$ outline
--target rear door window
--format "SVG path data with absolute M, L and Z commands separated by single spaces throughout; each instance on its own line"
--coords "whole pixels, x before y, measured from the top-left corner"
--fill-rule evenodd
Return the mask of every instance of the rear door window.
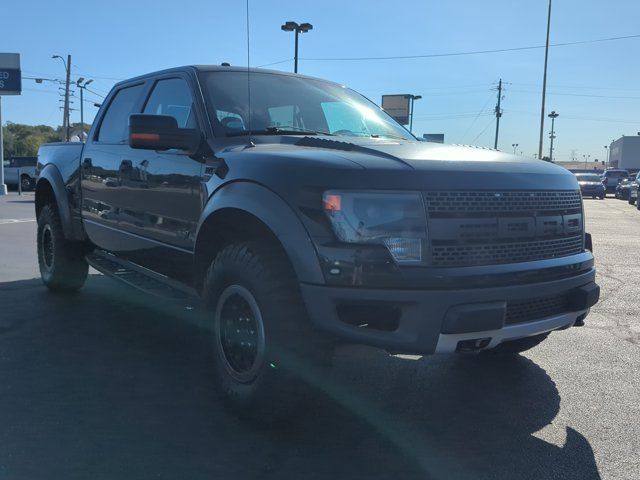
M 118 91 L 108 107 L 101 123 L 98 135 L 98 141 L 102 143 L 113 144 L 122 144 L 126 142 L 128 135 L 128 126 L 130 114 L 134 113 L 134 109 L 137 104 L 143 89 L 143 84 L 123 88 Z

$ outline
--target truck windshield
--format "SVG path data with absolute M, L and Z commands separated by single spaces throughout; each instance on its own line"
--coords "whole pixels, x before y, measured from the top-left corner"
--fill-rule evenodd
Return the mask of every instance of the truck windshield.
M 202 74 L 205 93 L 213 121 L 226 136 L 248 135 L 250 130 L 255 135 L 296 134 L 322 134 L 394 138 L 404 140 L 415 140 L 407 131 L 376 105 L 352 90 L 333 83 L 301 77 L 262 72 L 251 72 L 250 78 L 251 92 L 251 109 L 250 113 L 246 72 L 231 71 L 227 72 L 206 72 Z

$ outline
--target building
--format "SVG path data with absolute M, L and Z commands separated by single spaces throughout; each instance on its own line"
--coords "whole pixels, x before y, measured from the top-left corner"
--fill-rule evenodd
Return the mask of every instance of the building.
M 616 168 L 634 171 L 640 170 L 640 135 L 635 136 L 623 136 L 610 144 L 609 151 L 609 168 Z

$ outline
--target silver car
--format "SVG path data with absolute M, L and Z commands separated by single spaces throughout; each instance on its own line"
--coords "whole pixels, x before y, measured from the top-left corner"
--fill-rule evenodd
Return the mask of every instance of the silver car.
M 35 186 L 36 178 L 36 171 L 37 157 L 13 157 L 4 161 L 4 167 L 5 185 L 17 186 L 20 182 L 22 190 L 30 190 Z

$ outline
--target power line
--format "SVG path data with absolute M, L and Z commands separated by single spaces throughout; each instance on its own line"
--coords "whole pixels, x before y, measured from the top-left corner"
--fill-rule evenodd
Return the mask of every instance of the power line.
M 105 95 L 100 94 L 93 90 L 86 87 L 84 87 L 85 90 L 99 97 L 100 98 L 104 99 L 105 97 Z
M 278 61 L 270 63 L 260 65 L 255 68 L 261 68 L 270 66 L 277 65 L 289 62 L 294 60 L 292 58 L 288 58 L 288 59 Z
M 486 131 L 493 123 L 494 122 L 493 118 L 492 118 L 482 131 L 471 141 L 471 144 L 474 144 L 478 138 L 482 136 Z
M 490 101 L 493 97 L 493 91 L 491 91 L 485 102 L 480 110 L 474 118 L 471 124 L 460 138 L 460 143 L 463 143 L 462 142 L 466 136 L 473 127 L 480 116 L 484 113 L 485 109 Z M 491 112 L 487 112 L 487 113 L 492 114 Z
M 566 96 L 585 97 L 598 98 L 615 99 L 636 100 L 640 100 L 640 96 L 613 96 L 609 95 L 587 94 L 574 93 L 560 92 L 548 92 L 548 95 Z M 539 94 L 539 91 L 525 90 L 515 90 L 511 89 L 512 92 L 524 93 Z
M 413 59 L 459 56 L 487 54 L 540 49 L 545 48 L 545 45 L 537 45 L 533 46 L 528 46 L 507 48 L 483 50 L 429 54 L 407 55 L 382 56 L 374 57 L 330 57 L 300 58 L 306 61 L 359 61 L 382 60 Z M 629 35 L 577 41 L 550 44 L 549 47 L 554 47 L 578 45 L 640 38 L 640 34 Z

